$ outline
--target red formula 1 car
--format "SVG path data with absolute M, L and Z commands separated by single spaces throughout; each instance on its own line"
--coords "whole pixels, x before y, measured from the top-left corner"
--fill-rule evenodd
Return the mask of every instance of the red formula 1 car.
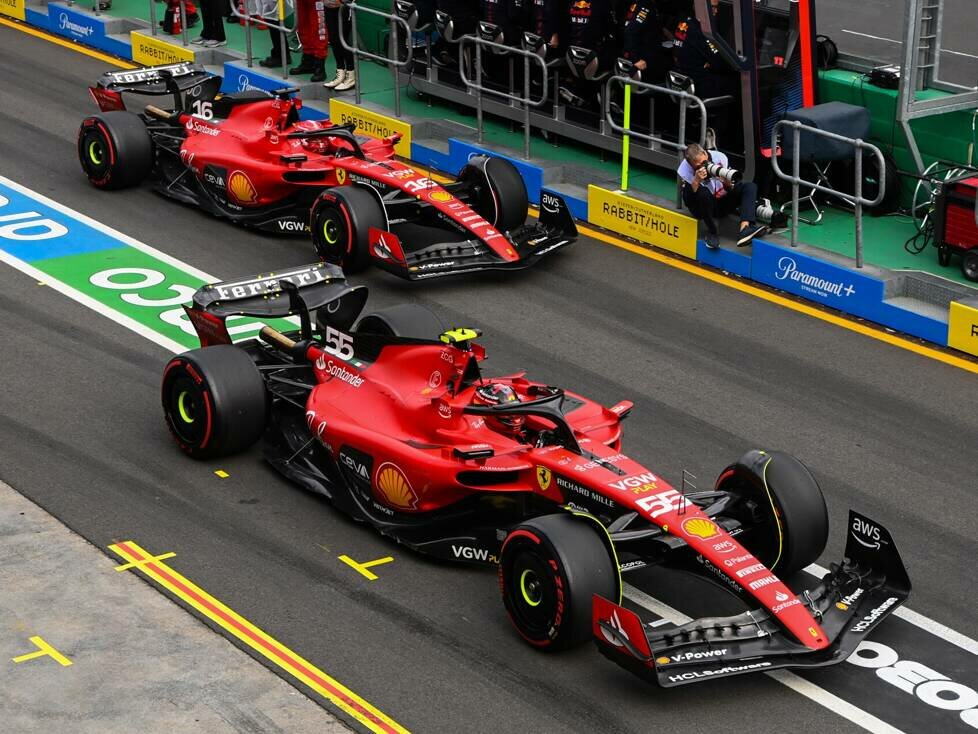
M 759 670 L 826 665 L 844 660 L 873 628 L 909 596 L 910 582 L 891 537 L 880 524 L 851 512 L 846 558 L 816 588 L 797 594 L 783 581 L 822 554 L 828 533 L 826 505 L 816 481 L 798 459 L 779 452 L 750 451 L 720 474 L 713 490 L 681 493 L 658 475 L 621 453 L 621 422 L 632 407 L 626 400 L 608 408 L 580 396 L 515 374 L 488 379 L 481 372 L 484 349 L 473 341 L 480 334 L 465 327 L 445 330 L 432 313 L 414 304 L 363 314 L 366 288 L 347 284 L 338 268 L 322 263 L 282 273 L 208 285 L 198 291 L 188 312 L 203 346 L 173 358 L 163 371 L 162 402 L 166 422 L 183 452 L 201 459 L 244 450 L 263 437 L 265 459 L 292 482 L 329 498 L 342 511 L 417 550 L 443 559 L 497 565 L 504 605 L 519 635 L 538 649 L 566 647 L 593 637 L 607 657 L 665 686 Z M 680 626 L 647 626 L 621 603 L 621 573 L 654 564 L 683 570 L 717 582 L 738 596 L 747 610 L 741 615 L 703 619 Z M 238 313 L 262 317 L 300 316 L 302 328 L 286 335 L 265 326 L 259 338 L 232 345 L 223 320 Z
M 299 120 L 300 100 L 294 98 L 295 87 L 269 93 L 259 90 L 220 94 L 221 79 L 197 65 L 187 63 L 105 73 L 90 90 L 102 112 L 84 119 L 78 134 L 78 157 L 89 180 L 99 188 L 116 189 L 135 185 L 150 177 L 161 193 L 244 225 L 276 233 L 310 234 L 320 256 L 352 273 L 373 262 L 400 277 L 419 279 L 487 269 L 521 269 L 574 242 L 578 231 L 562 197 L 543 192 L 539 220 L 528 225 L 527 188 L 516 168 L 504 158 L 476 156 L 462 169 L 457 182 L 443 186 L 394 157 L 400 133 L 380 140 L 356 135 L 352 124 Z M 170 110 L 148 105 L 140 115 L 125 110 L 123 93 L 173 96 Z

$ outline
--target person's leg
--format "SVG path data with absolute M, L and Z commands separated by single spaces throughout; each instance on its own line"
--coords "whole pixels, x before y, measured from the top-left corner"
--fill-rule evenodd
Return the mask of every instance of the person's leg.
M 717 226 L 715 218 L 715 199 L 711 191 L 705 186 L 700 186 L 695 193 L 690 186 L 684 185 L 682 189 L 682 196 L 684 203 L 694 218 L 703 221 L 707 231 L 705 242 L 709 248 L 714 249 L 719 248 L 719 242 Z
M 341 46 L 339 32 L 339 17 L 340 7 L 332 8 L 327 7 L 324 12 L 328 39 L 336 64 L 336 73 L 334 77 L 331 81 L 325 82 L 323 86 L 327 88 L 334 88 L 340 84 L 345 80 L 346 70 L 344 64 L 346 51 Z
M 757 187 L 755 183 L 750 181 L 737 184 L 728 198 L 738 204 L 740 213 L 740 230 L 736 246 L 744 246 L 750 243 L 752 239 L 767 230 L 766 226 L 756 224 L 757 195 Z
M 338 31 L 337 36 L 337 46 L 339 46 L 339 51 L 337 51 L 337 65 L 345 69 L 345 79 L 335 87 L 336 91 L 344 91 L 353 88 L 356 84 L 356 77 L 353 52 L 343 48 L 340 40 Z M 352 21 L 350 10 L 347 5 L 342 5 L 339 10 L 343 15 L 343 20 L 344 36 L 349 44 Z

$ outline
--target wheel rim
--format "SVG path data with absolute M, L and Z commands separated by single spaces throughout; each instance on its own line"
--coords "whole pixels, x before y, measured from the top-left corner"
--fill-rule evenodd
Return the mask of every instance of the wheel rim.
M 741 495 L 740 510 L 736 513 L 741 521 L 748 525 L 750 536 L 749 550 L 772 571 L 785 556 L 788 540 L 783 519 L 783 512 L 774 500 L 767 497 Z
M 335 206 L 326 206 L 319 213 L 317 231 L 317 248 L 321 257 L 327 261 L 342 265 L 347 254 L 347 245 L 348 233 L 343 214 Z
M 104 149 L 100 140 L 96 139 L 89 142 L 88 147 L 88 155 L 91 162 L 96 166 L 100 166 L 104 163 L 105 155 Z
M 172 380 L 167 391 L 166 412 L 170 426 L 179 439 L 184 443 L 193 446 L 198 446 L 206 434 L 208 429 L 207 410 L 203 394 L 195 382 L 185 375 L 179 375 Z
M 964 259 L 962 268 L 965 276 L 972 281 L 978 280 L 978 257 L 969 256 Z
M 328 245 L 335 246 L 339 239 L 339 224 L 332 218 L 328 218 L 324 220 L 322 230 L 324 239 Z
M 520 576 L 520 590 L 522 594 L 524 602 L 531 607 L 536 607 L 540 605 L 542 601 L 542 582 L 532 569 L 524 569 Z
M 524 636 L 536 641 L 548 640 L 551 636 L 554 625 L 557 608 L 557 595 L 552 573 L 546 560 L 535 552 L 521 551 L 514 557 L 507 574 L 510 583 L 506 584 L 506 605 L 516 626 Z

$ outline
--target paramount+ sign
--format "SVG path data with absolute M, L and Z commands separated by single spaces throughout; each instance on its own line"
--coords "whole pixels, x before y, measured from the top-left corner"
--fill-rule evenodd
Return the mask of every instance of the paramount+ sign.
M 615 192 L 591 184 L 588 188 L 588 221 L 602 227 L 690 258 L 695 258 L 697 227 L 696 220 L 669 209 L 661 207 Z

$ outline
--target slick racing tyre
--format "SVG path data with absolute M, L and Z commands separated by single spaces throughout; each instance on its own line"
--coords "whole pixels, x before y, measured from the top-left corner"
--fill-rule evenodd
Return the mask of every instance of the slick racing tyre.
M 618 569 L 597 529 L 588 522 L 568 514 L 554 514 L 536 518 L 521 524 L 510 532 L 502 546 L 498 571 L 500 588 L 508 615 L 516 630 L 528 643 L 542 649 L 565 649 L 582 643 L 591 638 L 593 594 L 599 594 L 608 599 L 618 599 Z
M 153 148 L 151 139 L 144 123 L 137 114 L 125 111 L 110 111 L 88 117 L 82 123 L 78 133 L 77 148 L 82 169 L 92 184 L 98 188 L 112 190 L 134 186 L 146 178 L 153 168 Z
M 440 320 L 431 310 L 419 304 L 399 304 L 394 306 L 378 310 L 362 317 L 354 328 L 354 332 L 389 336 L 433 340 L 437 340 L 445 329 Z
M 805 465 L 791 455 L 784 452 L 751 450 L 722 472 L 717 481 L 716 490 L 731 494 L 735 501 L 728 514 L 743 522 L 745 532 L 736 538 L 763 563 L 782 578 L 788 577 L 818 559 L 825 547 L 828 535 L 828 518 L 826 505 L 820 487 Z
M 459 179 L 469 184 L 472 194 L 468 203 L 474 210 L 501 232 L 513 231 L 525 223 L 528 211 L 528 197 L 525 184 L 520 174 L 514 165 L 506 159 L 494 157 L 478 156 L 472 158 L 459 174 Z
M 320 257 L 330 263 L 340 265 L 346 274 L 361 271 L 369 265 L 370 259 L 368 235 L 370 227 L 376 227 L 383 230 L 387 230 L 387 219 L 382 205 L 375 194 L 365 188 L 352 185 L 327 189 L 316 199 L 311 212 L 311 224 L 314 245 Z
M 201 459 L 230 455 L 248 448 L 261 436 L 266 424 L 267 400 L 264 382 L 255 363 L 245 351 L 232 345 L 217 345 L 190 351 L 173 358 L 164 370 L 161 394 L 165 420 L 173 437 L 181 449 L 191 457 Z

